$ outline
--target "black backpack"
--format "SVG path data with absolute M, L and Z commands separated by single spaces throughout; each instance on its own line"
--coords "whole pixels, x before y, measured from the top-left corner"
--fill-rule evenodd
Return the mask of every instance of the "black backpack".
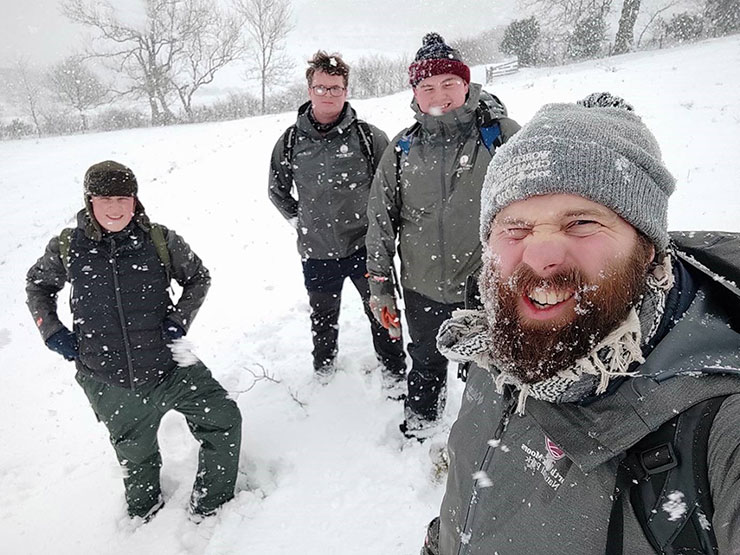
M 727 396 L 721 396 L 706 400 L 684 411 L 628 449 L 618 467 L 614 498 L 607 536 L 606 555 L 623 555 L 623 515 L 625 500 L 629 499 L 633 511 L 647 539 L 657 553 L 662 555 L 695 554 L 718 554 L 717 542 L 711 526 L 713 507 L 708 476 L 707 455 L 708 440 L 714 418 Z
M 708 477 L 707 456 L 708 439 L 714 418 L 727 396 L 721 396 L 706 400 L 686 410 L 664 424 L 628 450 L 619 466 L 615 491 L 615 499 L 610 518 L 606 555 L 621 555 L 623 551 L 623 504 L 628 495 L 635 515 L 655 552 L 663 555 L 689 553 L 697 555 L 718 553 L 716 539 L 711 527 L 713 508 Z M 733 304 L 738 304 L 740 276 L 740 233 L 702 231 L 696 232 L 677 231 L 669 233 L 678 258 L 725 288 Z M 677 502 L 685 506 L 685 511 L 672 512 L 664 510 Z M 740 322 L 736 319 L 730 323 L 734 329 L 740 328 Z

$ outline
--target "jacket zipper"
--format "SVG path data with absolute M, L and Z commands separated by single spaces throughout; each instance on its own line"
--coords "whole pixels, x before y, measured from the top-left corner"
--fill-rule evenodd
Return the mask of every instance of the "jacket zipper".
M 331 234 L 333 247 L 329 246 L 327 241 L 326 247 L 331 248 L 333 257 L 338 258 L 337 252 L 340 252 L 339 243 L 337 236 L 337 227 L 334 218 L 333 208 L 334 196 L 333 190 L 336 180 L 334 175 L 329 173 L 329 169 L 333 167 L 331 154 L 332 142 L 324 137 L 319 142 L 320 147 L 323 151 L 325 163 L 324 166 L 324 186 L 327 187 L 328 204 L 326 208 L 331 228 Z
M 112 238 L 110 241 L 111 249 L 111 255 L 110 262 L 111 262 L 118 313 L 121 324 L 122 334 L 131 384 L 131 389 L 135 391 L 135 381 L 131 349 L 124 312 L 123 311 L 122 299 L 120 293 L 120 286 L 118 276 L 116 258 L 116 247 L 115 242 Z
M 472 537 L 471 528 L 475 510 L 478 500 L 478 491 L 474 481 L 473 492 L 470 498 L 468 507 L 459 541 L 458 555 L 463 555 L 469 552 L 470 544 L 470 540 Z M 508 386 L 504 389 L 504 396 L 502 400 L 505 404 L 501 417 L 492 439 L 494 442 L 498 443 L 503 435 L 516 405 L 516 397 Z M 479 472 L 489 467 L 492 458 L 496 448 L 489 443 L 482 461 L 477 470 Z M 463 538 L 467 538 L 464 542 Z
M 440 250 L 441 273 L 443 298 L 445 303 L 449 303 L 446 292 L 448 281 L 447 277 L 444 226 L 444 213 L 446 208 L 447 198 L 445 163 L 446 153 L 446 149 L 443 148 L 439 166 L 442 198 L 442 204 L 438 213 L 438 223 Z

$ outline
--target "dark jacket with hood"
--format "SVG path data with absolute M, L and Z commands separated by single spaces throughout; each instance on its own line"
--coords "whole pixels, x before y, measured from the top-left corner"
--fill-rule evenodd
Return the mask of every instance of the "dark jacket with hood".
M 70 240 L 67 272 L 60 251 L 59 235 L 51 239 L 44 254 L 27 272 L 27 303 L 44 341 L 64 327 L 57 314 L 57 295 L 68 280 L 71 284 L 70 305 L 74 323 L 73 329 L 79 345 L 76 366 L 79 371 L 101 382 L 131 389 L 160 380 L 176 367 L 163 330 L 163 320 L 169 319 L 187 331 L 203 301 L 210 285 L 209 272 L 183 239 L 173 231 L 163 228 L 170 257 L 170 274 L 183 289 L 179 300 L 175 303 L 170 299 L 167 271 L 149 234 L 150 223 L 138 201 L 136 215 L 125 229 L 116 233 L 103 232 L 86 209 L 78 213 L 76 226 Z
M 683 279 L 670 293 L 659 339 L 637 370 L 638 375 L 624 380 L 589 402 L 556 404 L 529 398 L 523 415 L 514 414 L 511 391 L 497 394 L 491 370 L 472 365 L 458 418 L 452 428 L 449 440 L 450 467 L 445 495 L 441 506 L 438 555 L 475 555 L 538 553 L 571 555 L 604 553 L 618 464 L 624 451 L 682 411 L 706 399 L 728 394 L 713 422 L 706 454 L 714 513 L 711 523 L 721 554 L 740 554 L 740 336 L 735 315 L 740 307 L 740 299 L 718 283 L 678 262 Z M 623 505 L 623 554 L 654 554 L 628 502 Z M 663 505 L 658 512 L 672 509 Z
M 401 286 L 441 303 L 450 304 L 463 302 L 465 279 L 478 271 L 481 265 L 481 245 L 478 236 L 478 219 L 482 184 L 492 155 L 482 142 L 478 126 L 478 117 L 499 122 L 503 143 L 521 127 L 507 116 L 506 109 L 496 98 L 481 89 L 480 85 L 471 82 L 467 99 L 463 106 L 439 116 L 422 113 L 415 99 L 411 105 L 419 124 L 399 172 L 397 165 L 399 142 L 407 131 L 398 134 L 384 154 L 373 182 L 368 206 L 367 267 L 370 274 L 391 278 L 397 238 L 401 265 Z M 484 114 L 477 113 L 481 99 L 486 108 Z
M 292 165 L 285 159 L 284 142 L 286 131 L 276 143 L 271 157 L 269 187 L 269 198 L 286 219 L 297 218 L 297 246 L 303 259 L 339 259 L 349 257 L 365 246 L 365 236 L 367 229 L 367 203 L 370 186 L 375 168 L 370 168 L 362 149 L 355 110 L 346 102 L 339 122 L 325 133 L 318 131 L 309 117 L 311 103 L 307 102 L 299 108 L 295 126 L 296 138 L 292 154 Z M 372 133 L 372 150 L 376 167 L 388 143 L 387 135 L 378 128 L 368 124 Z M 291 193 L 295 186 L 297 198 Z

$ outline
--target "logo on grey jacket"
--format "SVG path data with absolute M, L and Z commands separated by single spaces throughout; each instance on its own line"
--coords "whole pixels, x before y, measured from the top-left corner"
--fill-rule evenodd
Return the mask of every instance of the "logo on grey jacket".
M 554 460 L 558 460 L 562 459 L 565 455 L 562 449 L 561 449 L 553 442 L 549 438 L 545 437 L 545 443 L 547 450 L 550 455 Z
M 525 463 L 525 468 L 531 471 L 533 475 L 540 474 L 547 485 L 553 490 L 557 490 L 564 482 L 564 477 L 555 465 L 557 461 L 564 458 L 564 454 L 553 442 L 552 446 L 556 449 L 560 456 L 556 458 L 550 451 L 549 445 L 547 449 L 547 455 L 524 444 L 521 445 L 521 450 L 526 454 Z M 546 438 L 546 442 L 551 441 Z
M 336 155 L 337 158 L 349 158 L 354 156 L 354 152 L 349 150 L 349 149 L 348 145 L 344 144 L 342 144 L 339 148 L 338 152 Z
M 459 160 L 459 164 L 455 171 L 458 177 L 465 171 L 469 171 L 473 168 L 473 164 L 469 160 L 469 155 L 462 155 Z

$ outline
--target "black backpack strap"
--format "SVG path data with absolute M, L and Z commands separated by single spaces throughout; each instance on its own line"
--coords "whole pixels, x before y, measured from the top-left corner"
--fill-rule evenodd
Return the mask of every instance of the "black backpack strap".
M 73 228 L 64 228 L 60 234 L 58 240 L 60 256 L 65 272 L 69 277 L 70 250 L 72 239 L 75 229 Z
M 170 254 L 163 228 L 158 224 L 152 222 L 149 233 L 155 247 L 158 256 L 165 270 L 167 282 L 171 282 L 171 272 L 172 266 Z
M 713 506 L 710 492 L 707 459 L 708 440 L 714 418 L 726 397 L 722 396 L 709 399 L 691 407 L 663 425 L 628 450 L 618 469 L 613 506 L 610 518 L 606 554 L 621 555 L 623 551 L 623 519 L 624 501 L 628 494 L 635 516 L 656 553 L 671 555 L 680 553 L 703 554 L 718 554 L 716 539 L 710 525 L 713 515 Z
M 415 124 L 405 130 L 400 138 L 394 146 L 396 157 L 395 163 L 396 175 L 395 206 L 400 207 L 402 203 L 401 194 L 401 181 L 402 167 L 408 154 L 415 134 L 421 125 L 418 121 Z M 396 274 L 395 265 L 391 267 L 396 291 L 401 299 L 403 298 L 399 280 Z
M 296 125 L 292 125 L 283 133 L 283 166 L 288 182 L 292 183 L 293 175 L 293 153 L 295 145 L 297 141 L 297 130 Z
M 358 119 L 354 121 L 356 122 L 360 144 L 361 151 L 368 164 L 368 175 L 372 178 L 375 172 L 377 162 L 375 159 L 373 144 L 374 139 L 372 131 L 368 123 Z

